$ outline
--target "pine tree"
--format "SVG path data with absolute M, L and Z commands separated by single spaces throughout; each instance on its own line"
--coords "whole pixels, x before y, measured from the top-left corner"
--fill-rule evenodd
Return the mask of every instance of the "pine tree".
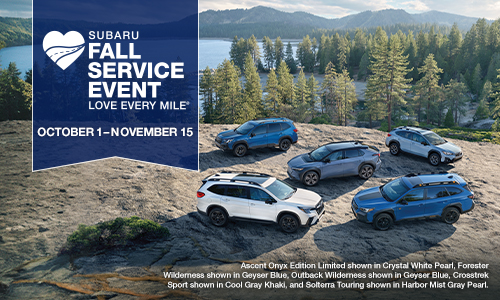
M 406 74 L 412 70 L 407 69 L 408 62 L 407 57 L 403 55 L 402 45 L 397 35 L 393 35 L 388 43 L 386 36 L 384 39 L 384 32 L 378 27 L 376 35 L 375 44 L 372 53 L 373 58 L 370 68 L 373 74 L 368 80 L 367 89 L 365 94 L 370 101 L 382 102 L 385 108 L 388 121 L 388 130 L 391 130 L 393 111 L 400 105 L 404 105 L 406 102 L 403 97 L 408 89 L 410 80 L 405 78 Z
M 248 50 L 251 54 L 253 62 L 257 67 L 260 60 L 261 55 L 260 50 L 260 48 L 256 39 L 254 35 L 252 33 L 252 36 L 246 41 Z
M 415 89 L 417 94 L 415 98 L 417 98 L 417 119 L 419 123 L 421 120 L 420 116 L 421 108 L 425 103 L 426 107 L 427 124 L 430 124 L 431 107 L 433 103 L 436 103 L 439 91 L 439 74 L 443 72 L 442 68 L 438 68 L 436 61 L 434 60 L 434 56 L 431 52 L 424 61 L 424 65 L 420 68 L 418 68 L 419 73 L 424 74 L 421 78 L 417 83 Z
M 264 109 L 268 115 L 273 116 L 277 116 L 281 104 L 279 92 L 278 80 L 274 69 L 270 69 L 264 90 L 266 94 L 264 98 Z
M 307 88 L 307 81 L 304 74 L 303 69 L 301 68 L 297 79 L 297 83 L 295 85 L 295 95 L 296 99 L 295 103 L 301 103 L 299 104 L 307 103 L 309 102 Z
M 459 114 L 464 115 L 466 111 L 465 110 L 467 103 L 466 93 L 468 92 L 466 85 L 462 82 L 455 81 L 454 79 L 451 79 L 449 83 L 446 86 L 446 91 L 448 102 L 448 109 L 451 110 L 454 116 L 454 124 L 458 124 Z
M 252 54 L 248 53 L 245 61 L 244 72 L 245 79 L 243 101 L 245 113 L 245 119 L 248 120 L 256 118 L 258 116 L 262 115 L 263 111 L 262 100 L 262 91 L 260 82 L 260 78 L 253 60 Z
M 474 121 L 486 119 L 489 117 L 490 113 L 489 108 L 484 98 L 479 103 L 479 105 L 477 109 L 473 118 Z
M 275 65 L 277 66 L 281 65 L 280 64 L 284 59 L 284 45 L 280 37 L 278 36 L 275 41 L 274 44 L 274 53 Z
M 482 89 L 482 73 L 480 64 L 478 63 L 474 69 L 471 80 L 471 92 L 477 96 L 475 97 L 478 97 Z
M 214 94 L 215 90 L 214 89 L 215 85 L 211 71 L 208 66 L 207 66 L 203 73 L 202 77 L 200 80 L 199 89 L 199 93 L 203 101 L 202 105 L 203 113 L 203 119 L 205 123 L 214 123 L 214 115 L 215 103 Z
M 293 80 L 293 75 L 289 74 L 289 69 L 284 61 L 281 61 L 277 69 L 276 73 L 278 81 L 278 92 L 280 99 L 280 103 L 293 106 L 295 97 L 295 95 Z
M 273 43 L 269 37 L 265 36 L 263 39 L 263 44 L 264 58 L 265 68 L 269 70 L 273 68 L 274 66 L 275 55 Z
M 232 61 L 225 59 L 222 64 L 218 66 L 216 73 L 216 79 L 218 83 L 216 91 L 218 99 L 215 109 L 217 113 L 217 122 L 227 124 L 242 123 L 246 121 L 242 101 L 240 75 L 239 71 Z
M 19 78 L 21 74 L 14 62 L 10 62 L 8 67 L 6 69 L 0 70 L 0 121 L 6 120 L 27 119 L 31 119 L 32 95 L 32 85 Z
M 455 126 L 455 124 L 452 110 L 451 109 L 447 109 L 449 110 L 447 111 L 444 123 L 444 126 L 450 128 Z
M 319 85 L 313 74 L 311 74 L 311 75 L 307 80 L 307 97 L 309 100 L 309 107 L 311 111 L 312 114 L 313 112 L 314 114 L 318 99 L 318 95 L 317 94 L 319 90 Z
M 297 70 L 297 66 L 293 55 L 293 50 L 290 42 L 289 41 L 286 48 L 285 57 L 285 61 L 287 65 L 290 70 L 290 73 L 294 74 Z
M 351 111 L 353 111 L 356 103 L 357 103 L 357 99 L 355 91 L 355 87 L 352 80 L 349 76 L 348 70 L 344 69 L 342 73 L 338 74 L 338 75 L 335 81 L 335 86 L 337 99 L 337 106 L 338 124 L 341 125 L 347 126 L 347 121 L 352 118 Z
M 329 62 L 327 66 L 325 71 L 325 75 L 322 84 L 322 102 L 321 109 L 322 107 L 321 114 L 326 113 L 329 117 L 331 121 L 334 118 L 336 110 L 336 95 L 335 84 L 336 84 L 335 80 L 337 75 L 335 69 L 335 67 L 332 62 Z

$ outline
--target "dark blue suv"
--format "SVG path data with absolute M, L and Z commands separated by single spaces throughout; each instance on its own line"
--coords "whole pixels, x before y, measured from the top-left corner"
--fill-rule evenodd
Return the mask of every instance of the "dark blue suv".
M 237 128 L 233 130 L 224 131 L 218 134 L 215 140 L 217 146 L 224 151 L 232 151 L 235 156 L 240 157 L 245 155 L 248 149 L 252 149 L 264 147 L 273 147 L 278 146 L 282 151 L 286 151 L 290 148 L 292 144 L 298 142 L 297 130 L 292 121 L 286 118 L 267 118 L 265 119 L 259 119 L 248 121 Z
M 381 230 L 388 230 L 395 221 L 410 219 L 432 217 L 440 217 L 447 224 L 455 223 L 459 218 L 461 214 L 470 211 L 474 208 L 474 194 L 460 176 L 456 174 L 441 173 L 437 174 L 410 174 L 396 179 L 382 186 L 367 189 L 356 194 L 350 206 L 357 220 L 366 223 L 372 223 L 375 228 Z

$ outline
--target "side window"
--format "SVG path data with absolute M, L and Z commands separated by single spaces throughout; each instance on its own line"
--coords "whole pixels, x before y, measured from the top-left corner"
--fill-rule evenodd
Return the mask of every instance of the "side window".
M 430 188 L 427 188 L 427 199 L 434 199 L 448 196 L 448 194 L 447 190 L 443 187 L 434 187 Z
M 421 135 L 417 134 L 413 134 L 413 141 L 420 143 L 425 142 L 425 140 Z
M 259 126 L 255 129 L 253 131 L 254 134 L 257 135 L 263 134 L 267 133 L 267 125 L 262 125 L 260 126 Z
M 365 155 L 365 152 L 361 150 L 358 149 L 358 155 L 361 156 Z
M 406 131 L 400 131 L 396 132 L 396 134 L 402 137 L 407 138 L 411 138 L 410 132 Z
M 352 158 L 360 156 L 358 150 L 356 149 L 352 149 L 350 150 L 346 150 L 345 153 L 345 157 L 346 159 L 351 158 Z
M 249 191 L 250 199 L 253 200 L 264 201 L 269 200 L 273 200 L 273 198 L 268 194 L 266 192 L 256 188 L 249 187 Z
M 220 195 L 225 195 L 225 187 L 227 186 L 221 185 L 214 185 L 210 187 L 207 190 L 213 193 Z
M 228 186 L 227 189 L 226 195 L 231 197 L 246 198 L 247 198 L 247 189 L 246 187 L 238 186 Z
M 268 132 L 270 133 L 277 132 L 281 131 L 281 127 L 279 123 L 271 123 L 270 125 L 269 123 L 269 128 Z
M 282 130 L 285 130 L 291 127 L 288 123 L 281 123 L 281 126 Z
M 341 160 L 342 158 L 342 152 L 344 151 L 336 151 L 331 154 L 330 154 L 329 158 L 331 162 L 332 161 Z
M 408 202 L 420 201 L 424 199 L 424 189 L 418 189 L 408 192 L 403 198 L 403 200 L 405 200 Z
M 461 189 L 453 187 L 448 187 L 446 188 L 450 196 L 451 196 L 461 193 L 462 191 Z

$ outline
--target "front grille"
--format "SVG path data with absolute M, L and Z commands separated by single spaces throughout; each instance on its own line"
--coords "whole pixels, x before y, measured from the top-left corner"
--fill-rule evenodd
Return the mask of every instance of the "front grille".
M 459 152 L 455 155 L 458 156 L 462 156 L 462 152 Z
M 216 140 L 216 142 L 220 143 L 222 140 L 222 138 L 218 136 L 217 136 L 215 140 Z
M 358 208 L 358 205 L 356 203 L 354 199 L 352 201 L 352 205 L 355 210 L 359 209 Z

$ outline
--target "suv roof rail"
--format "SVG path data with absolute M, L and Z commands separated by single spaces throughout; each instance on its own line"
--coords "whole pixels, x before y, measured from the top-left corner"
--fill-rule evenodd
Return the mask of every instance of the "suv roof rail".
M 266 121 L 273 122 L 288 121 L 289 119 L 282 117 L 269 117 L 267 118 L 258 118 L 250 120 L 252 121 Z
M 353 140 L 349 141 L 343 141 L 331 142 L 327 144 L 324 145 L 327 145 L 331 144 L 344 143 L 351 143 L 363 145 L 362 141 L 356 140 Z
M 428 130 L 432 130 L 431 128 L 418 126 L 417 125 L 413 126 L 414 125 L 410 126 L 406 126 L 406 125 L 404 126 L 400 126 L 394 129 L 402 129 L 411 130 L 410 127 L 423 129 Z
M 444 172 L 429 172 L 427 173 L 410 173 L 404 176 L 405 177 L 414 177 L 422 175 L 437 175 L 442 174 L 440 175 L 446 174 L 450 174 L 452 173 Z
M 459 182 L 455 180 L 453 180 L 449 181 L 434 182 L 418 184 L 414 186 L 413 187 L 413 188 L 417 187 L 428 186 L 433 186 L 449 184 L 460 184 Z
M 247 175 L 248 174 L 257 175 L 265 177 L 273 177 L 273 176 L 266 174 L 257 172 L 247 171 L 239 171 L 223 170 L 213 176 L 220 176 L 219 174 L 223 173 L 224 174 L 232 174 L 234 173 Z
M 219 181 L 236 182 L 240 182 L 247 183 L 259 186 L 261 186 L 262 185 L 254 181 L 241 179 L 237 179 L 221 178 L 211 178 L 206 181 Z

